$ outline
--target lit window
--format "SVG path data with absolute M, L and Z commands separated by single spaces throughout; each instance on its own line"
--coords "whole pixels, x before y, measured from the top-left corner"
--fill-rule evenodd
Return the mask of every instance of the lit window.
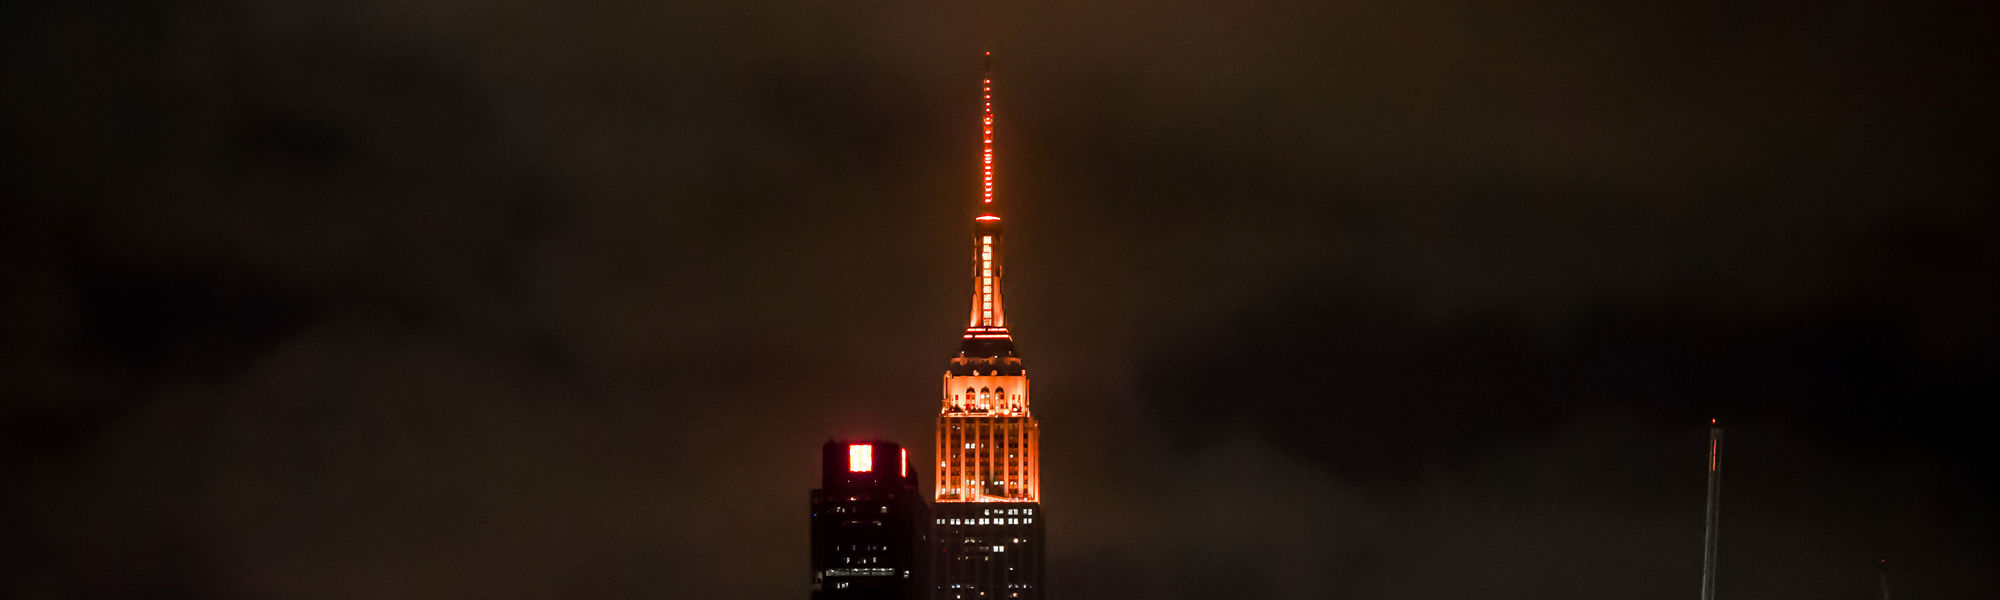
M 849 472 L 868 472 L 872 470 L 872 444 L 850 444 L 849 449 Z

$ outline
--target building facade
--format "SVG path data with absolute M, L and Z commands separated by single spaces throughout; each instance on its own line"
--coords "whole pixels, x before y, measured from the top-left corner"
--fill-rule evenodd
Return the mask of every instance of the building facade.
M 1043 517 L 1039 500 L 1039 427 L 1031 409 L 1028 376 L 1011 337 L 1002 300 L 1003 258 L 1003 221 L 994 202 L 994 120 L 990 67 L 983 83 L 983 105 L 980 214 L 973 221 L 972 309 L 957 354 L 949 360 L 942 381 L 941 405 L 936 424 L 936 458 L 934 528 L 938 600 L 1043 598 Z
M 933 579 L 927 567 L 932 555 L 929 507 L 919 490 L 918 480 L 906 448 L 890 441 L 828 441 L 822 448 L 822 487 L 811 492 L 810 546 L 812 574 L 812 597 L 817 600 L 923 600 L 930 597 Z

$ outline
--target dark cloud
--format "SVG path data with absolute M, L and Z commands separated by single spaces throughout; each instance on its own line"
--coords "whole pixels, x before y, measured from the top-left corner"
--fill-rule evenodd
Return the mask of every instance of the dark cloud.
M 876 3 L 321 4 L 212 1 L 0 8 L 5 337 L 0 586 L 24 596 L 302 597 L 571 596 L 797 597 L 805 586 L 803 509 L 821 439 L 877 434 L 924 448 L 936 376 L 963 310 L 963 240 L 973 184 L 976 52 L 993 48 L 999 58 L 1001 198 L 1013 224 L 1009 296 L 1045 426 L 1053 587 L 1063 597 L 1684 597 L 1699 571 L 1702 418 L 1733 424 L 1725 497 L 1724 594 L 1863 597 L 1877 559 L 1894 563 L 1901 595 L 1976 598 L 1994 589 L 1995 489 L 1978 410 L 2000 389 L 2000 245 L 1994 244 L 1994 11 L 1984 6 L 1792 3 L 1629 6 L 1134 2 L 989 6 Z

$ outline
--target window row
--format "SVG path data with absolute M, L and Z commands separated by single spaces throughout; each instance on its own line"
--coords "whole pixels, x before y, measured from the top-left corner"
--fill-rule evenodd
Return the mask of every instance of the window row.
M 1013 518 L 980 518 L 976 519 L 970 518 L 943 518 L 937 519 L 937 525 L 1025 525 L 1034 523 L 1032 518 Z

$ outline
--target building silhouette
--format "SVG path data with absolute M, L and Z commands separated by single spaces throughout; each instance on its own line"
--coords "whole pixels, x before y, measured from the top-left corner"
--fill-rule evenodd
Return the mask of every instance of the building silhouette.
M 907 449 L 895 443 L 880 440 L 858 441 L 828 441 L 822 449 L 822 487 L 811 492 L 810 550 L 814 599 L 924 600 L 929 597 L 933 582 L 926 566 L 931 557 L 929 507 L 919 490 L 917 474 L 911 467 Z
M 1002 303 L 1003 255 L 1003 222 L 994 203 L 992 79 L 989 63 L 983 89 L 981 213 L 974 219 L 972 302 L 969 320 L 956 355 L 950 359 L 944 375 L 940 411 L 937 419 L 934 527 L 938 600 L 1043 598 L 1044 517 L 1039 502 L 1039 430 L 1031 410 L 1028 374 L 1015 348 Z

